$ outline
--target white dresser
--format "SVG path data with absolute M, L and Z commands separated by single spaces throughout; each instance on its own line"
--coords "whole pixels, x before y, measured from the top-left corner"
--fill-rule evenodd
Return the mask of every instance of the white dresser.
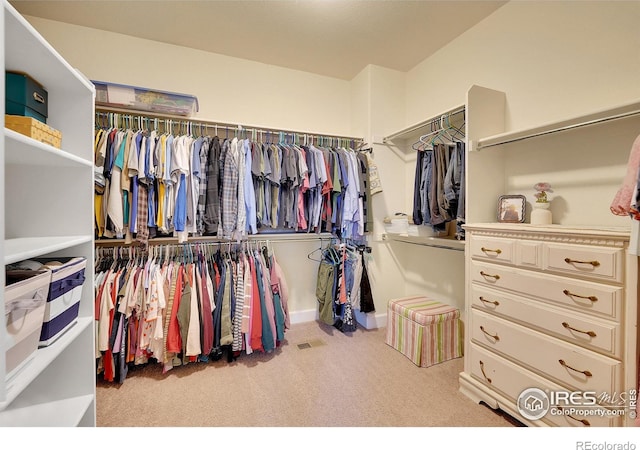
M 625 426 L 634 424 L 629 408 L 629 391 L 637 389 L 637 257 L 628 253 L 629 231 L 611 228 L 551 226 L 491 223 L 467 225 L 466 272 L 465 367 L 460 376 L 460 390 L 477 402 L 483 401 L 493 408 L 500 408 L 525 424 L 532 426 Z M 548 413 L 540 419 L 530 420 L 521 415 L 516 402 L 522 392 L 532 386 L 546 392 L 594 392 L 600 405 L 610 411 L 626 409 L 619 415 L 606 411 L 600 415 L 571 414 L 565 401 L 557 403 L 565 414 Z

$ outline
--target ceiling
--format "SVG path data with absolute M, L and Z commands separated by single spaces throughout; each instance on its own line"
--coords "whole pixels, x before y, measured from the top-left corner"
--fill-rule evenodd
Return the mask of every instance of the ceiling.
M 323 0 L 273 0 L 251 1 L 240 0 L 158 1 L 153 0 L 119 1 L 88 0 L 60 1 L 10 0 L 11 4 L 22 14 L 99 29 L 304 71 L 349 80 L 370 63 L 406 72 L 502 6 L 506 1 L 484 1 Z

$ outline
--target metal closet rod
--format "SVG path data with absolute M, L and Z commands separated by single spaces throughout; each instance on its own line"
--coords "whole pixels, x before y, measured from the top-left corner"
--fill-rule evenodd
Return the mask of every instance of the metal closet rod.
M 616 115 L 570 125 L 563 127 L 556 128 L 510 139 L 501 140 L 497 142 L 486 144 L 479 143 L 477 150 L 479 150 L 487 148 L 506 144 L 520 141 L 532 138 L 569 130 L 597 124 L 610 121 L 631 117 L 640 114 L 640 110 L 636 110 L 630 112 L 618 114 Z
M 337 139 L 353 141 L 359 144 L 363 143 L 365 139 L 358 137 L 334 135 L 311 132 L 304 132 L 252 126 L 245 126 L 238 124 L 200 120 L 193 120 L 188 117 L 165 114 L 148 114 L 142 111 L 125 110 L 96 106 L 96 124 L 100 123 L 99 118 L 108 118 L 110 114 L 116 114 L 132 120 L 136 118 L 151 122 L 161 121 L 164 125 L 188 125 L 194 127 L 215 128 L 219 128 L 238 133 L 247 132 L 252 133 L 254 132 L 263 134 L 268 133 L 276 135 L 283 133 L 285 136 L 312 137 L 326 139 Z M 169 122 L 176 122 L 172 124 Z
M 245 242 L 263 241 L 280 242 L 312 242 L 316 240 L 329 240 L 334 237 L 329 233 L 313 234 L 304 233 L 306 237 L 289 237 L 295 234 L 279 233 L 270 233 L 272 234 L 255 235 L 247 236 L 241 240 L 223 239 L 213 236 L 209 237 L 205 236 L 191 236 L 187 242 L 179 242 L 178 237 L 173 237 L 153 238 L 148 240 L 148 245 L 152 246 L 170 244 L 187 245 L 200 244 L 239 244 Z M 127 243 L 124 239 L 94 239 L 94 245 L 98 247 L 110 247 L 135 246 L 139 244 L 136 240 Z
M 386 143 L 401 135 L 410 133 L 419 129 L 424 128 L 432 124 L 439 123 L 443 115 L 449 117 L 465 112 L 466 108 L 462 107 L 455 110 L 448 112 L 442 114 L 415 125 L 409 128 L 405 129 L 383 138 L 383 143 Z

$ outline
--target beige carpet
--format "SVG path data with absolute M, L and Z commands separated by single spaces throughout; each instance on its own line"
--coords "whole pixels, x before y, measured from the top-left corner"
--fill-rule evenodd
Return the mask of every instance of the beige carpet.
M 155 426 L 206 427 L 512 427 L 518 423 L 483 405 L 476 404 L 458 391 L 458 374 L 463 370 L 463 359 L 459 358 L 426 368 L 419 368 L 402 354 L 385 344 L 386 329 L 367 330 L 362 328 L 353 333 L 344 334 L 334 328 L 315 322 L 294 324 L 286 333 L 284 344 L 271 354 L 243 354 L 234 362 L 228 364 L 226 357 L 217 362 L 195 363 L 175 368 L 164 375 L 157 363 L 132 370 L 122 385 L 97 381 L 97 426 L 102 427 L 151 427 Z

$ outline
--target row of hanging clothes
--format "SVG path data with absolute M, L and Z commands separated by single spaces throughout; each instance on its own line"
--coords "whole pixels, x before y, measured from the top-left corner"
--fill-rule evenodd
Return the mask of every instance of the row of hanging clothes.
M 412 216 L 414 224 L 429 226 L 435 231 L 440 233 L 447 232 L 448 223 L 456 221 L 455 237 L 460 240 L 464 240 L 465 204 L 464 186 L 465 174 L 465 154 L 464 109 L 438 117 L 430 123 L 431 131 L 421 136 L 411 147 L 417 151 L 414 185 L 413 210 Z
M 199 243 L 149 246 L 147 250 L 132 246 L 96 249 L 95 279 L 96 369 L 105 381 L 123 383 L 129 369 L 154 363 L 160 364 L 164 374 L 178 365 L 221 360 L 226 353 L 227 361 L 233 361 L 241 355 L 256 352 L 270 353 L 280 346 L 290 325 L 288 305 L 289 290 L 284 274 L 268 241 L 247 241 L 240 243 Z
M 319 319 L 322 323 L 333 326 L 343 332 L 353 332 L 358 327 L 354 311 L 358 310 L 364 313 L 375 312 L 374 302 L 366 264 L 365 255 L 371 252 L 371 248 L 365 245 L 346 242 L 337 242 L 333 240 L 327 246 L 314 250 L 307 257 L 319 263 L 317 275 L 316 290 L 316 297 L 318 304 Z
M 94 143 L 95 217 L 96 238 L 123 238 L 128 242 L 135 240 L 145 245 L 154 237 L 178 237 L 179 242 L 186 242 L 189 236 L 212 236 L 237 240 L 265 229 L 305 232 L 329 232 L 341 238 L 359 238 L 372 229 L 370 166 L 376 168 L 367 151 L 353 150 L 355 142 L 342 139 L 331 139 L 300 143 L 298 136 L 281 133 L 253 133 L 252 137 L 229 136 L 207 135 L 208 127 L 190 126 L 174 128 L 168 119 L 165 130 L 157 122 L 145 121 L 141 117 L 118 127 L 97 118 Z

